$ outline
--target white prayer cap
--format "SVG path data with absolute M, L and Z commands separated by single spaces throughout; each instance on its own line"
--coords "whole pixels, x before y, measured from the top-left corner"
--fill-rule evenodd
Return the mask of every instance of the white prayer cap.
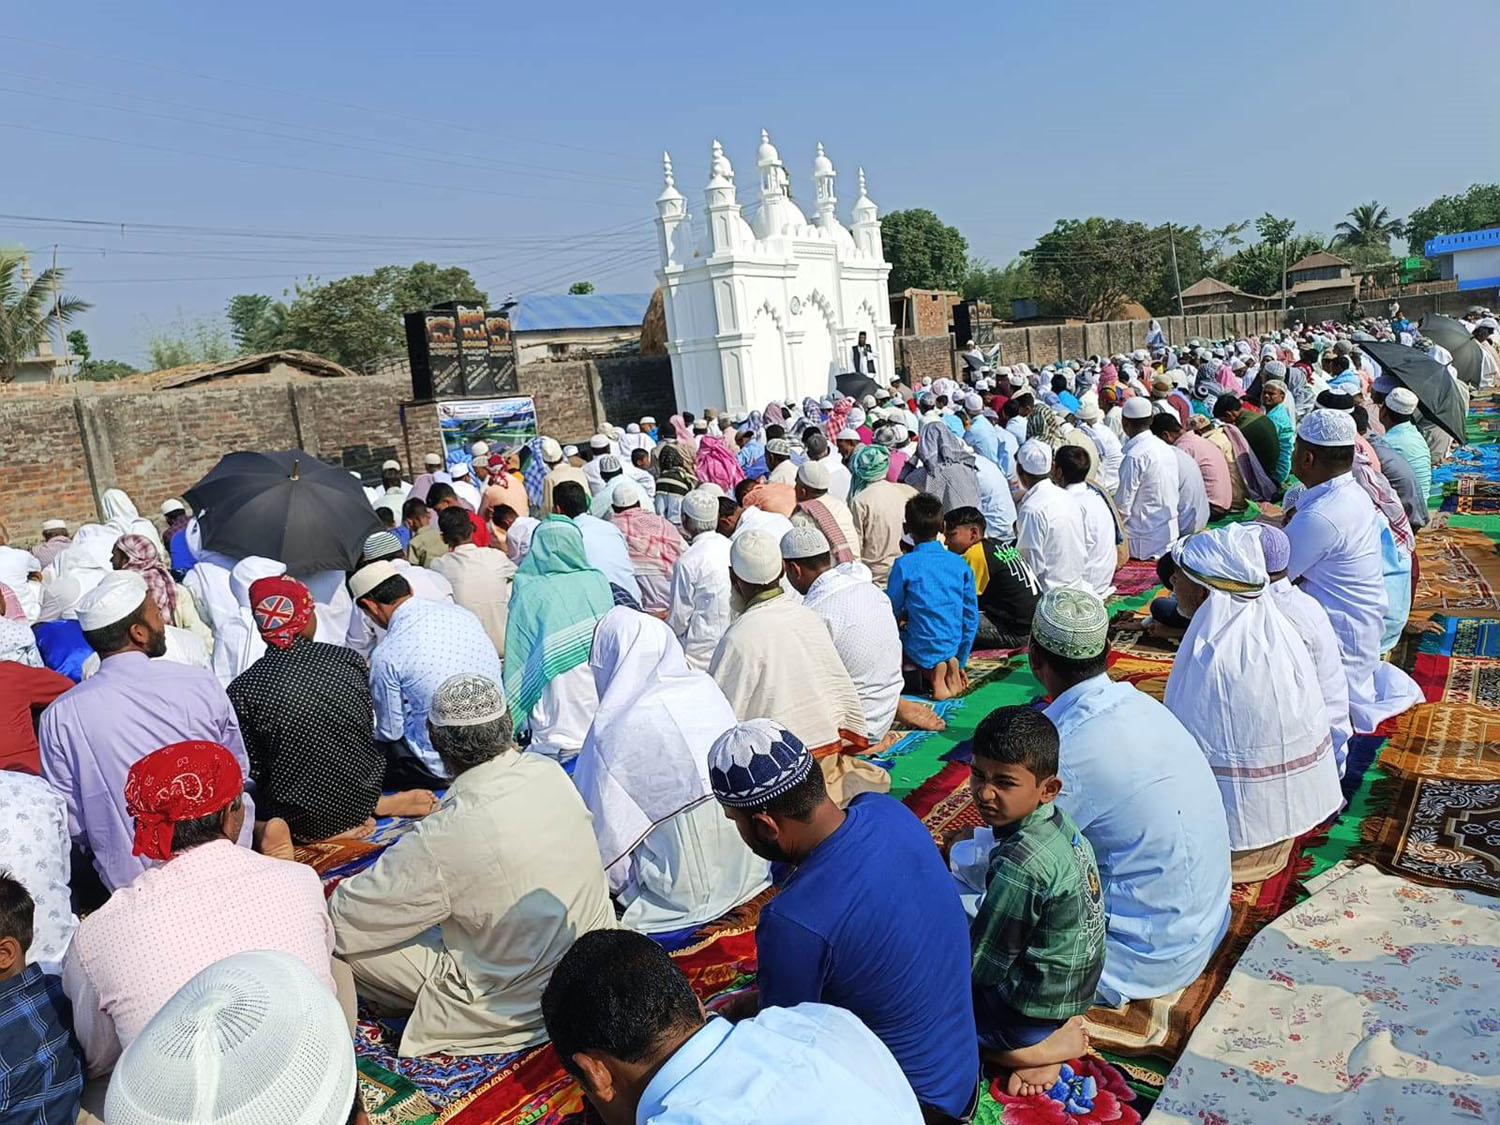
M 1319 407 L 1310 412 L 1303 420 L 1296 435 L 1308 444 L 1326 447 L 1340 447 L 1356 445 L 1357 428 L 1353 418 L 1349 413 Z
M 540 446 L 541 458 L 545 464 L 555 464 L 563 460 L 563 450 L 560 444 L 556 439 L 545 435 L 541 440 Z
M 796 525 L 781 537 L 780 550 L 783 559 L 798 560 L 829 554 L 832 549 L 828 540 L 821 530 L 811 523 Z
M 708 426 L 708 422 L 706 418 L 700 418 L 693 420 L 692 429 L 696 432 L 702 433 L 707 432 Z
M 471 447 L 471 454 L 476 457 L 489 455 L 490 447 L 487 442 L 481 440 L 474 443 Z
M 60 519 L 52 518 L 41 521 L 40 530 L 44 533 L 56 530 L 66 530 L 67 526 L 66 522 Z
M 1020 448 L 1017 454 L 1017 462 L 1020 468 L 1035 476 L 1044 476 L 1052 470 L 1053 452 L 1051 446 L 1039 439 L 1033 438 L 1027 440 Z
M 381 467 L 382 471 L 393 470 L 399 471 L 401 467 L 400 462 L 394 459 L 388 459 L 382 463 Z
M 1122 407 L 1122 415 L 1124 419 L 1137 420 L 1150 418 L 1153 412 L 1153 408 L 1150 401 L 1137 395 L 1126 401 Z
M 718 497 L 701 487 L 688 492 L 682 500 L 681 512 L 684 519 L 692 521 L 696 528 L 712 527 L 718 523 Z
M 104 1113 L 113 1125 L 246 1125 L 273 1120 L 298 1125 L 344 1125 L 358 1092 L 354 1049 L 337 999 L 300 959 L 284 953 L 265 950 L 238 953 L 213 963 L 193 977 L 162 1006 L 124 1051 L 109 1083 Z
M 1384 404 L 1388 410 L 1397 415 L 1410 416 L 1418 410 L 1419 404 L 1418 396 L 1408 388 L 1403 386 L 1399 386 L 1387 394 Z
M 829 471 L 823 460 L 808 460 L 798 469 L 797 480 L 806 487 L 814 490 L 825 491 L 829 488 L 831 483 Z
M 640 490 L 633 480 L 625 479 L 615 485 L 611 497 L 611 504 L 615 509 L 624 510 L 640 504 Z
M 566 457 L 572 457 L 578 455 L 579 451 L 578 447 L 575 445 L 569 445 L 564 448 L 563 452 Z
M 1081 399 L 1077 416 L 1082 423 L 1094 423 L 1100 421 L 1102 416 L 1096 397 L 1091 393 Z
M 1092 660 L 1104 653 L 1108 643 L 1109 613 L 1103 602 L 1091 591 L 1067 588 L 1048 591 L 1038 599 L 1032 623 L 1032 639 L 1047 651 L 1074 660 Z
M 791 444 L 789 440 L 785 438 L 772 438 L 765 443 L 765 452 L 768 454 L 773 454 L 785 457 L 791 457 Z
M 635 423 L 629 423 L 626 428 L 626 434 L 639 435 L 641 432 L 639 424 Z
M 620 460 L 613 455 L 607 454 L 599 459 L 599 469 L 601 474 L 606 473 L 617 473 L 622 471 L 622 466 Z
M 492 721 L 508 714 L 508 707 L 504 694 L 491 678 L 481 675 L 465 673 L 452 676 L 444 680 L 433 694 L 428 715 L 429 725 L 436 727 L 453 727 L 472 726 Z
M 1016 388 L 1020 388 L 1026 386 L 1027 380 L 1023 374 L 1013 373 L 1008 376 L 1008 381 L 1011 387 Z
M 876 403 L 875 396 L 866 394 L 861 401 L 861 406 L 867 410 L 875 407 Z
M 594 450 L 607 450 L 610 443 L 608 437 L 601 433 L 597 433 L 590 438 L 588 443 L 590 448 Z
M 1483 329 L 1489 329 L 1492 331 L 1500 330 L 1500 322 L 1495 317 L 1489 316 L 1485 316 L 1475 323 L 1471 332 Z
M 642 417 L 640 421 L 642 426 L 653 426 L 657 423 L 654 417 L 648 415 Z
M 836 440 L 841 441 L 847 440 L 858 442 L 862 440 L 858 432 L 853 428 L 846 426 L 837 433 Z
M 391 578 L 399 576 L 399 570 L 388 560 L 381 560 L 359 568 L 348 580 L 349 591 L 355 602 L 366 596 L 373 590 Z
M 174 498 L 169 498 L 160 504 L 160 514 L 164 517 L 169 517 L 177 512 L 186 510 L 185 504 L 181 500 Z
M 980 395 L 976 393 L 970 393 L 965 398 L 963 404 L 966 411 L 971 414 L 978 414 L 984 409 L 983 401 Z
M 767 585 L 776 581 L 782 573 L 782 561 L 778 540 L 768 533 L 752 530 L 740 535 L 732 542 L 730 559 L 732 572 L 746 582 L 758 585 Z
M 132 571 L 111 571 L 85 595 L 78 604 L 76 614 L 81 630 L 91 631 L 107 627 L 121 621 L 141 608 L 147 596 L 146 582 L 140 573 Z
M 696 491 L 701 491 L 707 493 L 716 499 L 726 497 L 728 494 L 724 491 L 722 487 L 712 482 L 703 482 Z
M 402 551 L 400 540 L 392 531 L 381 531 L 372 534 L 365 539 L 362 549 L 362 556 L 369 559 L 386 558 Z
M 453 465 L 450 469 L 451 474 L 456 477 L 463 476 L 467 476 L 470 472 L 470 463 L 466 460 L 460 460 Z

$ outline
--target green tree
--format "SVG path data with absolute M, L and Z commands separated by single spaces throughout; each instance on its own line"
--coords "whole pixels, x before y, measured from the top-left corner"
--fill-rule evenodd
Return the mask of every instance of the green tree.
M 1139 222 L 1093 217 L 1083 220 L 1059 220 L 1052 231 L 1040 237 L 1034 247 L 1022 253 L 1035 271 L 1043 311 L 1093 320 L 1111 319 L 1121 304 L 1150 286 L 1161 265 L 1164 246 L 1160 233 Z
M 137 368 L 123 361 L 90 359 L 79 365 L 78 378 L 93 381 L 109 381 L 137 373 Z
M 253 354 L 271 351 L 280 347 L 288 310 L 285 304 L 265 294 L 240 294 L 230 298 L 225 312 L 234 342 L 243 354 Z
M 1426 242 L 1433 237 L 1500 225 L 1500 184 L 1473 184 L 1461 195 L 1439 197 L 1427 205 L 1411 211 L 1404 225 L 1404 231 L 1412 254 L 1423 254 Z
M 586 280 L 575 282 L 569 287 L 568 292 L 571 295 L 586 295 L 594 293 L 594 286 L 592 282 Z
M 87 301 L 60 294 L 67 270 L 60 268 L 45 268 L 28 286 L 22 282 L 22 256 L 0 253 L 0 383 L 11 382 L 18 372 L 20 361 L 36 354 L 41 343 L 48 338 L 54 324 L 60 329 L 91 306 Z
M 1282 290 L 1283 262 L 1290 264 L 1309 254 L 1325 248 L 1325 242 L 1321 236 L 1314 234 L 1294 236 L 1288 232 L 1284 257 L 1281 243 L 1264 239 L 1238 251 L 1224 265 L 1220 279 L 1248 292 L 1263 296 L 1274 296 Z
M 986 301 L 991 305 L 995 316 L 1008 319 L 1011 312 L 1011 303 L 1014 299 L 1035 297 L 1036 280 L 1029 262 L 1020 258 L 1003 267 L 991 265 L 979 259 L 973 259 L 959 289 L 965 299 Z
M 67 333 L 66 340 L 69 354 L 77 356 L 85 362 L 90 358 L 91 352 L 87 336 L 82 330 L 78 329 Z
M 1251 221 L 1248 219 L 1229 223 L 1222 227 L 1208 229 L 1201 232 L 1204 252 L 1208 260 L 1209 273 L 1223 264 L 1232 252 L 1231 248 L 1245 245 L 1245 240 L 1240 236 L 1251 226 Z M 1190 283 L 1184 281 L 1184 289 Z
M 1349 253 L 1359 265 L 1376 261 L 1385 261 L 1391 257 L 1390 239 L 1401 235 L 1404 229 L 1401 220 L 1390 215 L 1389 209 L 1375 201 L 1365 204 L 1360 204 L 1350 210 L 1346 219 L 1336 224 L 1334 244 Z
M 146 347 L 155 371 L 193 364 L 226 362 L 238 354 L 223 321 L 207 317 L 190 317 L 179 313 L 175 320 L 167 324 L 148 328 Z
M 1158 227 L 1151 233 L 1159 245 L 1158 262 L 1137 287 L 1135 294 L 1153 315 L 1178 315 L 1178 277 L 1184 290 L 1209 273 L 1208 262 L 1211 256 L 1205 240 L 1210 240 L 1219 232 L 1202 230 L 1199 226 L 1183 227 L 1173 225 Z M 1174 275 L 1172 250 L 1175 244 L 1177 267 Z
M 487 304 L 487 297 L 464 267 L 440 267 L 430 262 L 417 262 L 410 266 L 382 266 L 370 272 L 326 281 L 310 279 L 295 286 L 290 303 L 278 302 L 263 294 L 242 294 L 231 299 L 228 314 L 237 345 L 248 352 L 295 348 L 311 351 L 352 367 L 405 349 L 402 314 L 453 301 Z
M 968 242 L 957 229 L 942 222 L 936 214 L 926 208 L 891 211 L 881 219 L 881 234 L 885 255 L 892 267 L 887 288 L 896 294 L 908 288 L 958 290 L 969 273 Z

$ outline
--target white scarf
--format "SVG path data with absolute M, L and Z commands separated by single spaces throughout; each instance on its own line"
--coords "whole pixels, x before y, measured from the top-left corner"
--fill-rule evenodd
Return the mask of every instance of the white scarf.
M 712 797 L 707 770 L 707 753 L 716 738 L 735 724 L 735 714 L 720 689 L 706 673 L 689 668 L 677 639 L 662 621 L 625 607 L 614 607 L 597 625 L 589 663 L 599 695 L 599 707 L 579 753 L 573 778 L 592 816 L 600 853 L 614 893 L 624 888 L 629 872 L 628 856 L 656 825 Z

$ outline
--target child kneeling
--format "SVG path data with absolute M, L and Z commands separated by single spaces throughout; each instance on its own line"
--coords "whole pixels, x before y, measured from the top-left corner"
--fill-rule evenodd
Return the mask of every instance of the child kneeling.
M 966 668 L 978 628 L 979 612 L 973 571 L 962 558 L 945 549 L 938 539 L 943 529 L 944 512 L 942 502 L 932 494 L 920 493 L 906 501 L 903 526 L 915 545 L 912 551 L 894 560 L 886 588 L 899 626 L 905 659 L 917 668 L 936 701 L 958 696 L 969 686 Z
M 1065 812 L 1053 802 L 1062 787 L 1058 772 L 1059 735 L 1051 719 L 1029 706 L 997 708 L 978 725 L 973 743 L 971 789 L 975 805 L 995 839 L 988 861 L 987 888 L 971 928 L 974 1004 L 982 1056 L 987 1063 L 1011 1069 L 1007 1089 L 1014 1097 L 1043 1093 L 1058 1080 L 1061 1065 L 1088 1052 L 1081 1014 L 1092 1006 L 1103 966 L 1105 926 L 1101 884 L 1092 848 Z

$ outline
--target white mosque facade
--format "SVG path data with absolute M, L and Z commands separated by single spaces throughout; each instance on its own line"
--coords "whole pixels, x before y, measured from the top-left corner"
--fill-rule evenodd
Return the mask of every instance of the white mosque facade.
M 719 142 L 713 142 L 710 176 L 704 191 L 704 221 L 696 228 L 684 197 L 675 187 L 670 155 L 664 155 L 665 188 L 657 200 L 659 270 L 676 398 L 680 408 L 696 412 L 713 405 L 737 413 L 761 408 L 771 401 L 798 401 L 831 393 L 836 375 L 853 370 L 853 348 L 862 330 L 873 351 L 876 382 L 889 384 L 893 369 L 893 335 L 886 285 L 891 266 L 884 259 L 877 208 L 866 193 L 863 170 L 849 228 L 836 218 L 835 171 L 820 143 L 813 164 L 815 215 L 810 222 L 788 194 L 788 172 L 764 130 L 756 159 L 760 176 L 759 203 L 749 220 L 740 213 L 732 167 Z

